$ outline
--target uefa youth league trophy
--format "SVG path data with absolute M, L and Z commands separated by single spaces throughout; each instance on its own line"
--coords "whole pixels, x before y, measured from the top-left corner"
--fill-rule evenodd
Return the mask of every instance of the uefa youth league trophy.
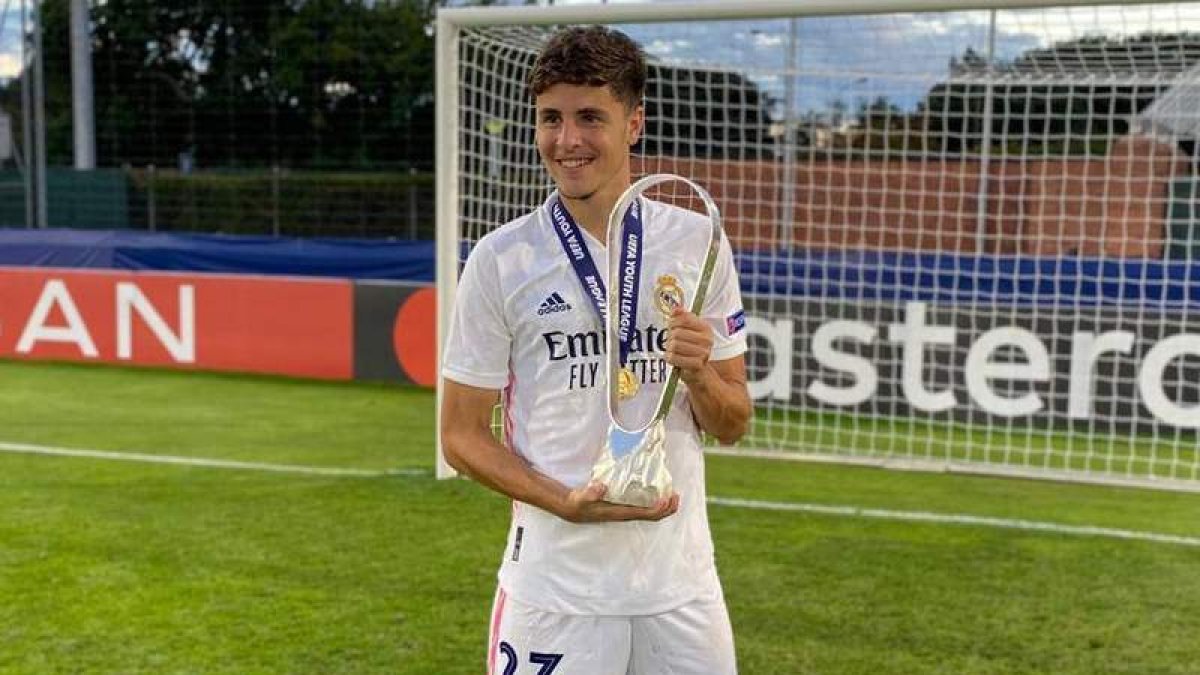
M 604 320 L 607 337 L 607 404 L 610 422 L 602 455 L 592 469 L 592 480 L 607 486 L 606 501 L 637 506 L 649 506 L 672 493 L 672 480 L 666 465 L 665 422 L 678 385 L 679 372 L 668 364 L 667 377 L 650 420 L 641 426 L 628 426 L 620 420 L 620 404 L 637 396 L 640 383 L 628 362 L 632 336 L 636 329 L 641 254 L 643 250 L 640 197 L 646 190 L 667 182 L 681 182 L 699 197 L 707 212 L 709 223 L 709 240 L 696 289 L 688 305 L 689 312 L 700 315 L 712 275 L 721 236 L 721 218 L 719 210 L 708 192 L 692 181 L 673 174 L 656 174 L 642 178 L 626 189 L 610 213 L 607 238 L 608 278 L 607 309 Z M 668 279 L 656 288 L 654 301 L 666 318 L 675 307 L 684 305 L 684 293 L 679 285 Z

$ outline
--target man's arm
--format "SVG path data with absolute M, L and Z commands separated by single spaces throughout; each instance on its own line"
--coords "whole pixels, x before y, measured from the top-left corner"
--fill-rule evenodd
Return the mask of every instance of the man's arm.
M 701 429 L 728 445 L 735 443 L 746 433 L 752 413 L 752 406 L 746 383 L 746 369 L 743 355 L 719 361 L 709 361 L 714 339 L 711 327 L 693 313 L 677 307 L 668 322 L 670 331 L 666 344 L 666 361 L 680 370 L 680 378 L 688 387 L 692 408 Z
M 443 401 L 440 418 L 444 456 L 452 467 L 487 487 L 518 501 L 530 504 L 572 522 L 589 522 L 639 520 L 659 520 L 672 514 L 678 509 L 679 497 L 675 495 L 646 508 L 612 504 L 604 501 L 605 487 L 599 484 L 592 484 L 573 490 L 553 479 L 534 470 L 524 458 L 506 448 L 495 439 L 491 429 L 492 410 L 499 397 L 499 391 L 471 386 L 443 379 Z

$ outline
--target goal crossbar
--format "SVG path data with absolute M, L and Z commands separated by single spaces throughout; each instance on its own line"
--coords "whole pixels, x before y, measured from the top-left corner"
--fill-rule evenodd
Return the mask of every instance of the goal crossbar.
M 619 24 L 686 21 L 719 21 L 839 16 L 979 10 L 1013 10 L 1052 7 L 1080 7 L 1113 5 L 1099 0 L 960 0 L 813 0 L 747 0 L 736 2 L 718 0 L 709 2 L 649 2 L 633 4 L 532 6 L 499 6 L 439 8 L 437 23 L 450 29 L 514 24 L 525 25 L 562 25 L 588 23 Z M 1158 0 L 1132 0 L 1122 5 L 1159 4 Z

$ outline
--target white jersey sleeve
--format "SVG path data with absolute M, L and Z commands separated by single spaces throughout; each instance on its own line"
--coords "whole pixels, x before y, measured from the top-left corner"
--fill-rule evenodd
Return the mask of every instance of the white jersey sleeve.
M 449 331 L 443 354 L 442 377 L 467 385 L 496 390 L 503 389 L 508 381 L 512 332 L 504 318 L 502 290 L 494 252 L 486 238 L 478 243 L 469 257 L 459 280 Z
M 739 282 L 728 238 L 722 234 L 709 292 L 705 300 L 702 316 L 712 327 L 714 332 L 714 343 L 710 358 L 716 362 L 736 357 L 747 351 L 744 310 L 740 292 Z

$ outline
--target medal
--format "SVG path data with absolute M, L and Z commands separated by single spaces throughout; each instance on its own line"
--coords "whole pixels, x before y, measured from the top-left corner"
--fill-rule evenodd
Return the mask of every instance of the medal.
M 626 400 L 635 396 L 640 386 L 635 375 L 629 367 L 623 367 L 618 372 L 618 397 L 622 400 Z
M 643 245 L 643 226 L 640 202 L 633 201 L 623 216 L 620 229 L 610 223 L 610 232 L 619 233 L 619 246 L 612 246 L 612 252 L 619 255 L 609 260 L 610 284 L 614 289 L 611 296 L 582 240 L 578 227 L 559 198 L 550 203 L 549 214 L 554 231 L 601 323 L 611 337 L 607 348 L 618 355 L 607 371 L 610 401 L 626 400 L 635 396 L 641 384 L 628 364 L 631 350 L 637 331 L 636 325 Z M 670 279 L 682 302 L 682 292 L 674 282 L 674 277 L 665 277 Z
M 684 307 L 684 294 L 675 277 L 671 275 L 663 275 L 658 277 L 655 292 L 655 303 L 660 312 L 665 318 L 669 319 L 675 307 Z

